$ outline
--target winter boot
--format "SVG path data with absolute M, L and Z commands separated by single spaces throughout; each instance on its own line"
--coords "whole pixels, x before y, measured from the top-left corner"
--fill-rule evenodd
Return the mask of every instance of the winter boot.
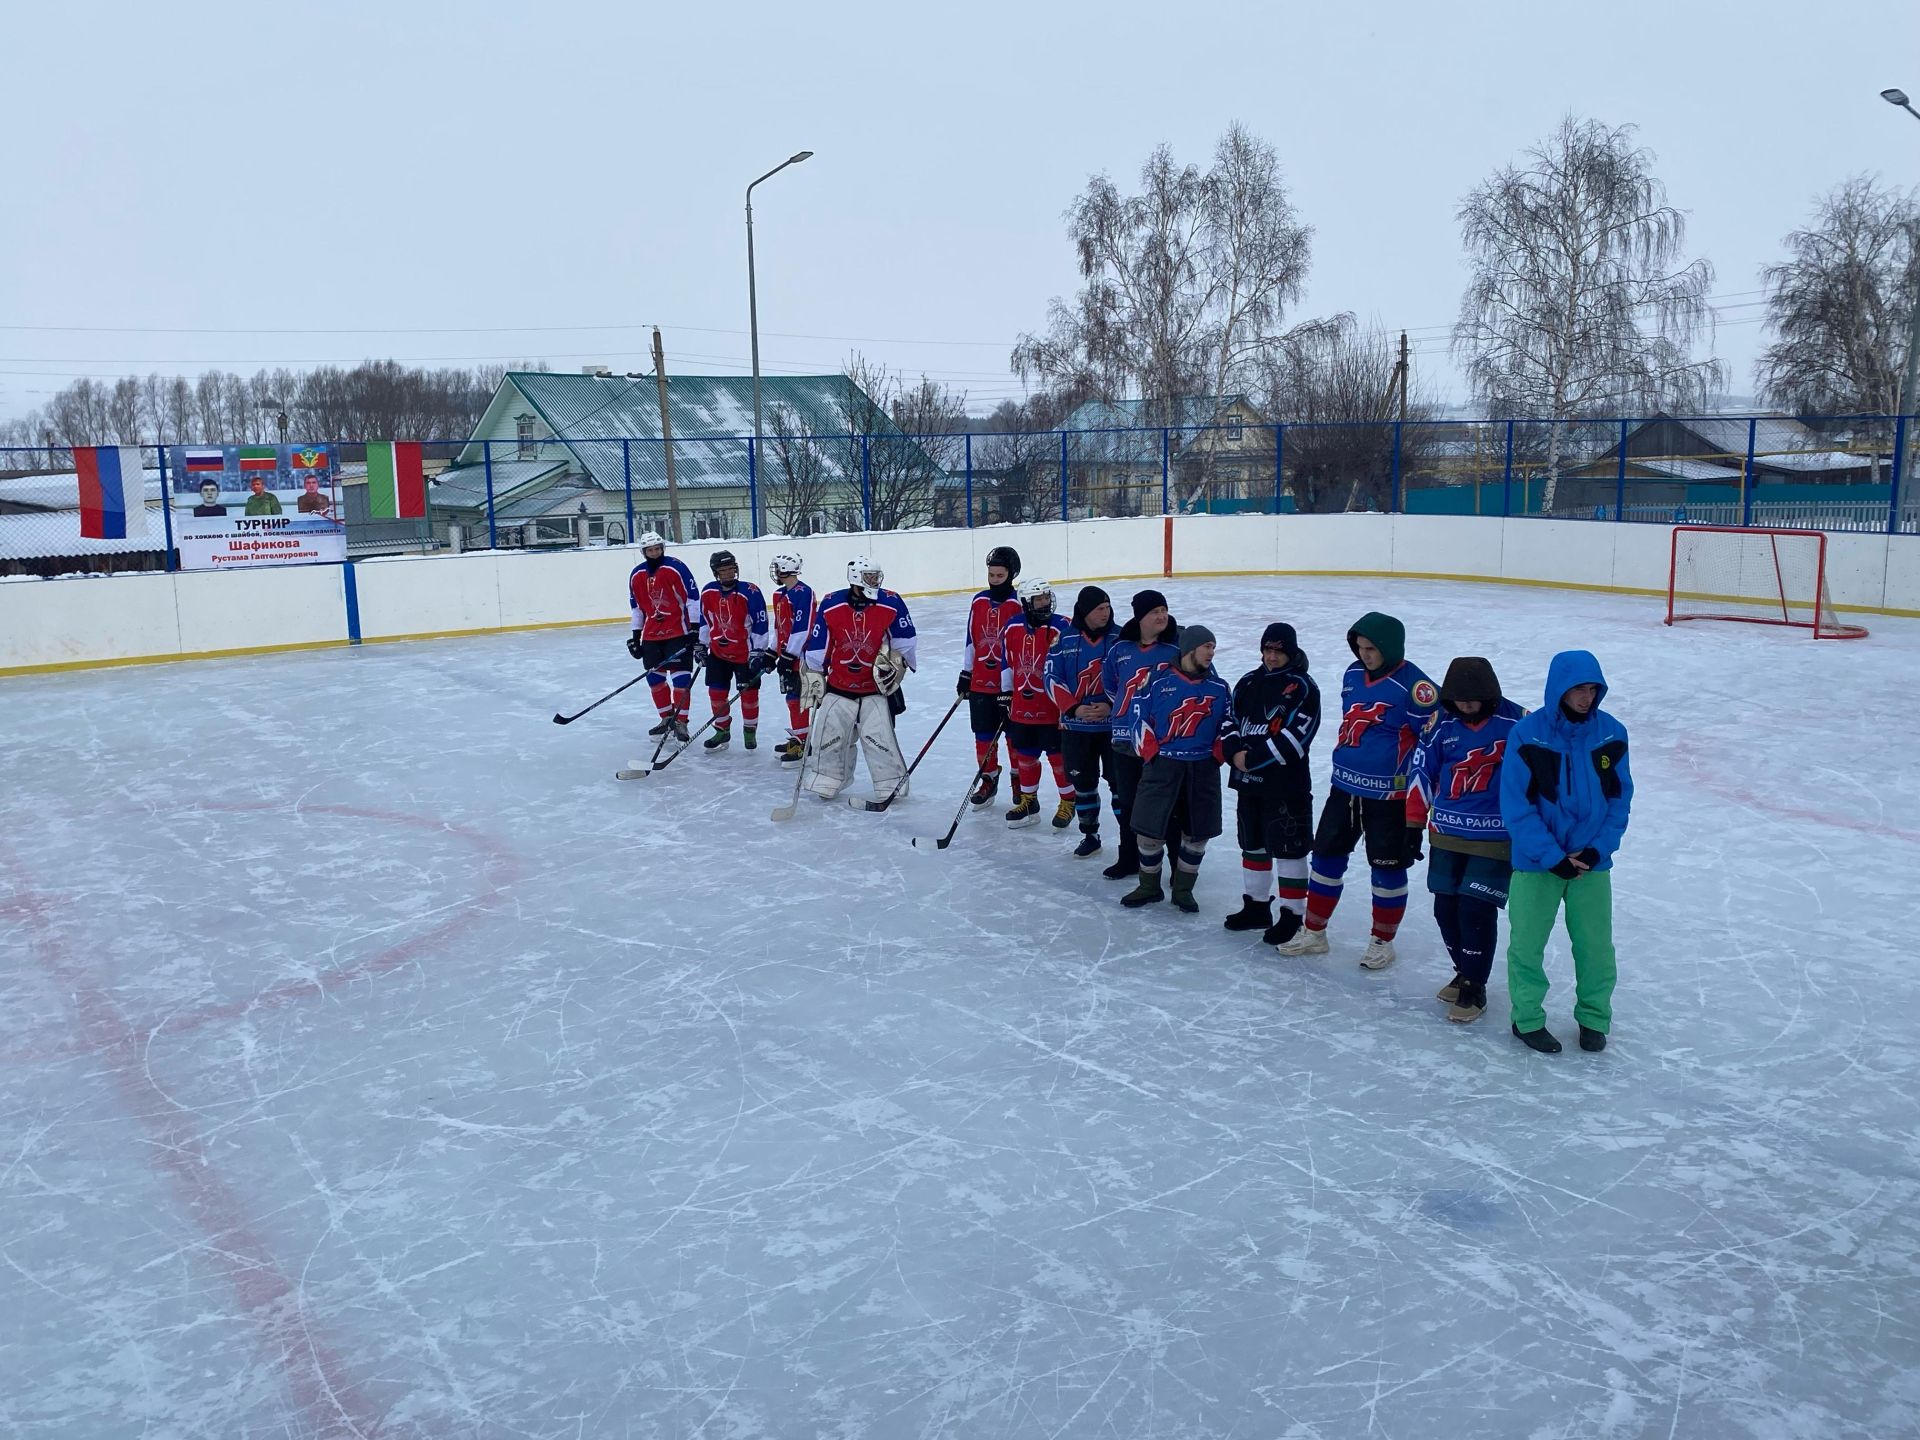
M 1058 801 L 1052 820 L 1053 828 L 1064 830 L 1075 820 L 1076 811 L 1073 796 L 1061 796 Z
M 1318 930 L 1304 926 L 1292 938 L 1278 946 L 1279 953 L 1288 956 L 1327 954 L 1330 948 L 1324 928 Z
M 1371 937 L 1359 963 L 1361 968 L 1371 971 L 1382 970 L 1392 965 L 1397 957 L 1392 941 L 1375 937 Z
M 1558 1054 L 1562 1049 L 1561 1043 L 1548 1031 L 1543 1027 L 1522 1033 L 1516 1025 L 1511 1025 L 1512 1034 L 1534 1051 L 1545 1054 Z
M 730 727 L 716 727 L 711 735 L 705 740 L 703 748 L 709 751 L 715 751 L 725 748 L 731 742 L 731 732 Z
M 1457 971 L 1448 983 L 1436 992 L 1436 999 L 1443 1003 L 1451 1005 L 1458 1000 L 1462 987 L 1467 983 Z
M 1223 927 L 1231 931 L 1264 930 L 1272 924 L 1271 901 L 1257 901 L 1246 895 L 1239 911 L 1226 917 Z
M 1460 980 L 1454 999 L 1450 1002 L 1447 1017 L 1450 1022 L 1466 1024 L 1478 1019 L 1485 1012 L 1487 1000 L 1484 986 Z
M 749 751 L 756 750 L 757 727 L 749 725 L 743 727 L 742 735 L 744 748 Z
M 1300 932 L 1303 923 L 1302 917 L 1298 911 L 1283 906 L 1276 921 L 1262 935 L 1263 942 L 1277 947 L 1284 947 Z
M 795 737 L 787 740 L 777 747 L 775 752 L 783 763 L 800 761 L 805 753 L 805 742 Z
M 1171 894 L 1174 905 L 1184 913 L 1192 914 L 1198 912 L 1199 906 L 1193 895 L 1195 884 L 1197 880 L 1197 871 L 1182 869 L 1175 865 L 1171 878 Z
M 1114 864 L 1104 868 L 1102 872 L 1105 877 L 1111 879 L 1124 879 L 1139 874 L 1139 867 L 1137 837 L 1122 825 L 1118 844 L 1118 856 Z
M 666 735 L 673 727 L 676 718 L 674 712 L 669 711 L 662 713 L 658 723 L 647 731 L 648 735 L 654 737 Z
M 1097 831 L 1083 832 L 1081 839 L 1072 853 L 1075 858 L 1086 858 L 1099 854 L 1102 848 L 1102 844 Z
M 1605 1032 L 1594 1030 L 1582 1025 L 1579 1029 L 1579 1042 L 1581 1050 L 1589 1052 L 1600 1052 L 1606 1048 L 1607 1036 Z
M 998 769 L 980 775 L 974 790 L 969 798 L 971 805 L 977 808 L 984 807 L 991 803 L 997 793 L 999 774 Z
M 1159 872 L 1139 871 L 1135 888 L 1122 897 L 1121 904 L 1128 908 L 1139 908 L 1165 899 Z
M 673 719 L 671 732 L 674 739 L 684 744 L 690 742 L 691 736 L 684 718 L 676 715 Z
M 1022 792 L 1016 784 L 1014 788 L 1014 806 L 1004 815 L 1008 828 L 1024 828 L 1038 823 L 1041 816 L 1038 800 L 1032 793 Z

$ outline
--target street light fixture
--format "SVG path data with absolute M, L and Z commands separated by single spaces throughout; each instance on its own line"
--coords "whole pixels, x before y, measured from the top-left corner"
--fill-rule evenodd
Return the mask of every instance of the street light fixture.
M 755 448 L 757 452 L 762 431 L 757 321 L 757 295 L 755 275 L 751 192 L 756 186 L 788 167 L 810 159 L 814 152 L 803 149 L 751 183 L 746 190 L 746 210 L 750 311 L 750 344 L 751 350 Z M 757 531 L 757 514 L 752 527 Z
M 1920 286 L 1916 286 L 1912 310 L 1905 369 L 1896 412 L 1909 418 L 1907 422 L 1909 430 L 1920 431 L 1920 421 L 1913 418 L 1920 410 Z M 1891 87 L 1880 92 L 1881 98 L 1920 119 L 1920 110 L 1916 110 L 1903 90 Z M 1900 470 L 1908 488 L 1913 484 L 1913 458 L 1920 453 L 1920 435 L 1915 435 Z

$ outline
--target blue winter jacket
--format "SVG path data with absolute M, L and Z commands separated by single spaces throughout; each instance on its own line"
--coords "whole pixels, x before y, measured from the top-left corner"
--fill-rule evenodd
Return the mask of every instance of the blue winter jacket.
M 1517 722 L 1510 735 L 1500 778 L 1500 814 L 1512 841 L 1512 864 L 1517 871 L 1549 871 L 1566 857 L 1592 848 L 1599 856 L 1593 870 L 1608 870 L 1628 823 L 1633 787 L 1628 760 L 1626 727 L 1599 707 L 1608 692 L 1600 664 L 1592 653 L 1578 650 L 1558 653 L 1550 664 L 1543 706 Z M 1561 710 L 1561 700 L 1570 689 L 1587 682 L 1601 687 L 1593 709 L 1581 723 L 1571 722 Z

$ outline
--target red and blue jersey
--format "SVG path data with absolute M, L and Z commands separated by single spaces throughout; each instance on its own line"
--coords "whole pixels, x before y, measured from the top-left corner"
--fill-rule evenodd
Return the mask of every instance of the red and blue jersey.
M 1009 625 L 1003 633 L 1005 663 L 1002 673 L 1002 693 L 1011 696 L 1008 718 L 1017 723 L 1048 726 L 1060 723 L 1060 710 L 1049 692 L 1047 676 L 1049 654 L 1064 632 L 1057 616 L 1035 623 L 1029 622 L 1024 615 Z
M 695 632 L 701 623 L 699 589 L 688 567 L 676 557 L 664 556 L 659 562 L 644 562 L 630 572 L 628 585 L 633 627 L 641 631 L 642 640 L 670 640 Z
M 1526 711 L 1510 700 L 1504 700 L 1489 714 L 1471 721 L 1452 713 L 1441 713 L 1416 749 L 1407 769 L 1409 826 L 1430 824 L 1436 834 L 1466 840 L 1506 843 L 1510 839 L 1500 813 L 1500 774 L 1511 732 Z
M 762 593 L 756 583 L 740 580 L 727 584 L 713 579 L 702 588 L 699 598 L 701 618 L 698 638 L 715 657 L 735 664 L 745 664 L 753 653 L 769 649 L 769 615 Z
M 1418 667 L 1406 661 L 1375 678 L 1357 660 L 1348 666 L 1342 682 L 1342 713 L 1332 757 L 1332 787 L 1371 800 L 1399 798 L 1406 793 L 1408 760 L 1436 714 L 1438 688 Z
M 1011 585 L 1004 587 L 983 589 L 974 596 L 969 606 L 961 671 L 969 677 L 971 691 L 980 694 L 1000 694 L 1003 688 L 1002 671 L 1005 663 L 1004 640 L 1006 628 L 1024 615 L 1022 605 Z
M 821 601 L 806 641 L 804 657 L 809 668 L 824 674 L 829 689 L 860 698 L 878 693 L 872 666 L 880 652 L 889 646 L 903 654 L 910 669 L 915 667 L 917 632 L 903 599 L 896 593 L 882 588 L 870 599 L 853 600 L 846 589 L 834 592 Z
M 804 646 L 813 621 L 815 595 L 811 588 L 803 581 L 796 580 L 790 587 L 774 589 L 770 602 L 773 619 L 773 647 L 777 652 L 793 654 L 797 658 Z
M 1105 686 L 1107 658 L 1121 630 L 1110 624 L 1101 636 L 1090 636 L 1076 625 L 1065 628 L 1049 655 L 1046 675 L 1048 691 L 1060 715 L 1060 723 L 1064 729 L 1082 732 L 1102 732 L 1110 730 L 1111 719 L 1089 720 L 1077 717 L 1074 712 L 1082 704 L 1108 702 Z
M 1118 743 L 1133 743 L 1137 707 L 1156 670 L 1178 660 L 1177 644 L 1163 640 L 1147 645 L 1122 638 L 1114 641 L 1107 653 L 1103 683 L 1106 697 L 1111 707 L 1110 721 L 1112 738 Z
M 1210 666 L 1202 675 L 1190 676 L 1173 663 L 1158 669 L 1135 708 L 1134 749 L 1143 761 L 1159 758 L 1184 761 L 1221 760 L 1219 738 L 1232 724 L 1231 691 Z

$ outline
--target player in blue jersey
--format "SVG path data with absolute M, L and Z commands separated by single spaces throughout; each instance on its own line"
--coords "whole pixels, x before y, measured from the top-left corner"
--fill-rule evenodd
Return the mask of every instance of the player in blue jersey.
M 1424 672 L 1404 658 L 1404 625 L 1396 618 L 1374 611 L 1358 619 L 1346 638 L 1356 658 L 1343 677 L 1341 719 L 1332 760 L 1331 791 L 1316 829 L 1310 864 L 1307 916 L 1302 930 L 1278 949 L 1289 956 L 1327 953 L 1326 927 L 1340 897 L 1349 857 L 1363 839 L 1372 874 L 1372 935 L 1360 962 L 1368 970 L 1383 969 L 1395 961 L 1393 940 L 1405 911 L 1408 868 L 1420 858 L 1419 833 L 1406 825 L 1406 766 L 1437 709 L 1438 690 Z
M 1170 894 L 1176 907 L 1186 913 L 1198 912 L 1193 890 L 1208 841 L 1222 831 L 1222 811 L 1219 774 L 1222 731 L 1232 733 L 1231 692 L 1211 667 L 1216 641 L 1208 627 L 1193 624 L 1182 632 L 1176 661 L 1157 670 L 1134 710 L 1134 748 L 1144 764 L 1130 814 L 1139 854 L 1138 882 L 1121 903 L 1131 909 L 1162 900 L 1161 861 L 1164 848 L 1175 851 Z
M 1262 929 L 1265 942 L 1280 946 L 1299 932 L 1304 917 L 1313 821 L 1309 750 L 1321 722 L 1320 694 L 1293 626 L 1278 621 L 1265 627 L 1260 644 L 1261 664 L 1238 681 L 1233 693 L 1234 728 L 1222 743 L 1229 765 L 1229 782 L 1237 794 L 1236 829 L 1242 855 L 1243 901 L 1241 911 L 1227 917 L 1224 928 L 1232 930 Z M 1269 896 L 1275 888 L 1275 872 L 1281 913 L 1274 917 Z
M 756 745 L 760 683 L 770 642 L 770 621 L 764 598 L 756 583 L 740 580 L 738 561 L 730 550 L 713 551 L 708 564 L 714 577 L 700 592 L 701 621 L 695 663 L 704 663 L 714 728 L 704 747 L 711 752 L 726 747 L 731 739 L 730 685 L 739 690 L 744 747 L 751 751 Z
M 1506 903 L 1512 869 L 1510 840 L 1500 815 L 1500 776 L 1512 729 L 1526 711 L 1502 695 L 1499 680 L 1490 662 L 1480 657 L 1457 657 L 1450 665 L 1440 689 L 1440 713 L 1416 750 L 1408 768 L 1407 822 L 1412 829 L 1427 829 L 1430 848 L 1427 876 L 1436 922 L 1453 965 L 1453 977 L 1436 997 L 1449 1005 L 1448 1019 L 1461 1024 L 1477 1020 L 1487 1006 L 1486 988 L 1498 939 L 1498 913 Z
M 774 627 L 772 651 L 767 663 L 776 666 L 781 692 L 786 701 L 789 720 L 789 738 L 775 750 L 782 762 L 799 762 L 806 752 L 811 712 L 802 705 L 800 675 L 804 646 L 812 625 L 815 599 L 812 589 L 801 579 L 802 561 L 798 555 L 784 553 L 773 556 L 769 572 L 776 587 L 769 601 Z
M 1110 791 L 1114 783 L 1111 708 L 1104 687 L 1106 659 L 1121 630 L 1112 623 L 1113 609 L 1108 593 L 1096 585 L 1083 586 L 1074 605 L 1073 619 L 1048 657 L 1047 686 L 1060 714 L 1065 765 L 1074 788 L 1074 810 L 1082 837 L 1073 854 L 1082 859 L 1099 853 L 1100 782 L 1104 773 Z
M 1101 872 L 1110 880 L 1135 876 L 1141 867 L 1137 839 L 1131 821 L 1131 809 L 1144 764 L 1134 748 L 1135 708 L 1157 669 L 1178 659 L 1180 627 L 1168 611 L 1164 594 L 1150 589 L 1135 593 L 1131 603 L 1133 617 L 1108 650 L 1103 684 L 1109 710 L 1112 757 L 1113 809 L 1119 832 L 1118 860 Z

